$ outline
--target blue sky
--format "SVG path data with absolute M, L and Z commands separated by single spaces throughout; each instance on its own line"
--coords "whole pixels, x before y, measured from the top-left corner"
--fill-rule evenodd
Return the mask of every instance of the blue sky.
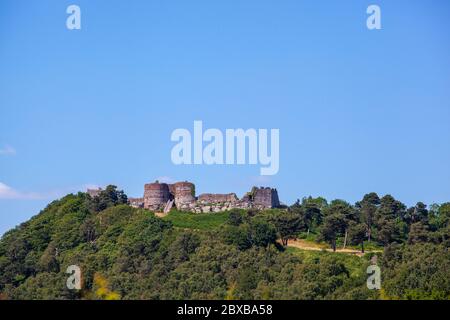
M 235 192 L 240 196 L 254 185 L 277 186 L 282 201 L 289 204 L 308 195 L 357 201 L 367 192 L 389 193 L 409 205 L 421 200 L 428 204 L 450 201 L 450 3 L 445 0 L 423 1 L 336 1 L 311 0 L 257 1 L 50 1 L 3 0 L 0 5 L 0 234 L 35 215 L 50 201 L 64 194 L 84 189 L 88 185 L 116 184 L 130 196 L 142 196 L 144 183 L 163 177 L 194 181 L 198 192 Z M 205 128 L 280 128 L 280 170 L 276 176 L 259 177 L 259 166 L 174 166 L 170 160 L 171 132 L 177 128 L 193 129 L 193 120 L 202 120 Z M 382 30 L 369 31 L 366 27 L 366 8 L 371 4 L 380 5 L 382 14 Z M 66 7 L 71 4 L 79 4 L 82 14 L 82 30 L 66 29 Z

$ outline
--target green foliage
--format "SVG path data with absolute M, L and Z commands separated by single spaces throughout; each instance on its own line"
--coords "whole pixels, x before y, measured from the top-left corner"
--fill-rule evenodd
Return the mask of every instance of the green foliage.
M 241 225 L 237 227 L 235 226 L 229 226 L 224 229 L 224 234 L 223 236 L 225 243 L 236 246 L 239 250 L 245 250 L 251 248 L 252 244 L 251 240 L 251 236 L 248 224 L 244 224 L 246 225 Z
M 198 214 L 178 211 L 173 209 L 168 215 L 163 218 L 163 220 L 172 222 L 173 226 L 180 228 L 192 229 L 207 230 L 217 228 L 223 224 L 228 220 L 229 212 L 212 213 L 208 213 Z
M 234 209 L 229 211 L 228 222 L 227 220 L 228 224 L 235 226 L 239 226 L 244 220 L 244 215 L 243 210 Z
M 323 198 L 305 198 L 286 210 L 249 211 L 241 210 L 220 213 L 196 214 L 174 211 L 162 219 L 155 217 L 151 211 L 133 208 L 125 204 L 126 196 L 111 185 L 101 196 L 92 198 L 86 194 L 69 195 L 48 205 L 44 210 L 27 222 L 6 233 L 0 240 L 0 297 L 12 299 L 273 299 L 450 299 L 450 287 L 448 273 L 450 269 L 449 244 L 449 204 L 427 208 L 419 204 L 409 209 L 389 195 L 379 199 L 373 194 L 367 195 L 360 204 L 353 206 L 343 201 L 332 201 L 329 205 Z M 297 237 L 300 232 L 309 239 L 323 239 L 337 246 L 347 234 L 348 243 L 357 246 L 382 244 L 386 246 L 384 253 L 380 255 L 383 288 L 381 292 L 368 290 L 366 286 L 366 269 L 370 262 L 369 255 L 358 257 L 341 253 L 302 250 L 290 247 L 284 248 L 275 241 L 279 238 L 285 243 L 288 239 Z M 79 291 L 66 289 L 66 268 L 71 265 L 77 265 L 82 269 L 83 289 Z M 368 243 L 368 230 L 372 231 L 372 243 Z
M 429 218 L 430 227 L 434 230 L 445 229 L 448 225 L 449 227 L 450 217 L 450 202 L 439 205 L 434 205 L 434 208 L 432 208 L 430 217 Z
M 412 224 L 410 230 L 408 239 L 408 243 L 410 244 L 423 243 L 428 242 L 430 234 L 428 228 L 427 224 L 426 224 L 422 222 L 417 222 Z
M 349 233 L 350 243 L 356 245 L 361 245 L 361 250 L 364 254 L 364 243 L 366 236 L 366 228 L 365 224 L 352 222 L 349 226 Z
M 245 223 L 242 223 L 238 226 L 232 225 L 224 227 L 223 235 L 224 241 L 228 244 L 234 245 L 240 250 L 245 250 L 251 248 L 252 246 L 265 247 L 276 243 L 277 235 L 275 227 L 270 223 L 260 217 L 254 217 Z
M 278 236 L 282 241 L 283 245 L 286 246 L 289 239 L 297 237 L 297 234 L 301 231 L 303 226 L 302 221 L 300 216 L 294 212 L 285 211 L 281 210 L 267 210 L 262 214 L 262 218 L 264 218 L 274 226 Z
M 99 212 L 113 206 L 127 203 L 127 197 L 123 191 L 119 191 L 116 186 L 110 185 L 106 187 L 106 189 L 101 191 L 98 196 L 94 197 L 90 202 L 90 209 L 96 212 Z
M 450 269 L 450 253 L 446 247 L 442 245 L 435 245 L 428 243 L 422 243 L 414 245 L 395 245 L 387 247 L 384 255 L 382 267 L 383 277 L 383 286 L 385 294 L 388 298 L 395 299 L 450 299 L 450 279 L 447 274 Z
M 320 238 L 331 244 L 332 249 L 336 252 L 336 241 L 337 237 L 342 235 L 347 226 L 344 215 L 337 212 L 330 211 L 330 212 L 325 218 L 320 230 Z
M 320 198 L 304 197 L 301 202 L 299 200 L 293 205 L 288 210 L 299 216 L 303 225 L 306 228 L 308 235 L 310 231 L 316 231 L 319 225 L 322 224 L 323 216 L 323 211 L 328 205 L 327 201 L 323 198 L 319 197 Z

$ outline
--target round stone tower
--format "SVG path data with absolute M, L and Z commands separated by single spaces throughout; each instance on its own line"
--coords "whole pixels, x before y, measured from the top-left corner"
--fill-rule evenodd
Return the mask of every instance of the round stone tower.
M 190 205 L 194 204 L 196 200 L 195 197 L 195 185 L 189 182 L 177 182 L 179 183 L 175 183 L 173 187 L 174 191 L 175 204 L 178 209 L 185 209 L 189 207 Z
M 155 183 L 146 184 L 144 188 L 144 208 L 152 210 L 158 210 L 162 209 L 170 198 L 170 194 L 168 185 L 164 183 L 155 182 Z

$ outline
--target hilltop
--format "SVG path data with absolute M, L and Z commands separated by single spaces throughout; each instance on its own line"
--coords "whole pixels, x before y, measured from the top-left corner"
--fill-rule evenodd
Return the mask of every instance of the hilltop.
M 440 217 L 434 217 L 428 212 L 421 225 L 428 227 L 427 232 L 421 231 L 405 222 L 406 232 L 396 240 L 381 244 L 384 240 L 382 224 L 373 220 L 371 239 L 365 249 L 381 248 L 384 253 L 377 253 L 383 275 L 383 289 L 379 291 L 366 289 L 366 270 L 374 253 L 359 256 L 323 251 L 308 251 L 281 245 L 296 237 L 331 248 L 344 246 L 345 237 L 354 250 L 360 247 L 353 230 L 328 229 L 333 221 L 345 212 L 343 203 L 324 203 L 310 198 L 284 209 L 237 209 L 216 213 L 194 214 L 173 209 L 163 218 L 156 217 L 153 211 L 130 206 L 126 195 L 111 185 L 93 197 L 86 193 L 71 194 L 50 204 L 36 216 L 5 234 L 0 241 L 0 296 L 4 299 L 374 299 L 423 298 L 448 299 L 450 295 L 447 206 L 439 206 Z M 80 266 L 82 273 L 82 290 L 68 290 L 66 268 L 71 265 Z M 306 212 L 314 212 L 311 223 L 305 220 Z M 348 211 L 357 217 L 357 205 Z M 347 224 L 360 223 L 358 218 L 354 217 Z M 386 210 L 382 205 L 377 205 L 377 210 Z M 329 236 L 332 232 L 335 236 L 334 240 Z M 366 209 L 367 202 L 360 206 Z

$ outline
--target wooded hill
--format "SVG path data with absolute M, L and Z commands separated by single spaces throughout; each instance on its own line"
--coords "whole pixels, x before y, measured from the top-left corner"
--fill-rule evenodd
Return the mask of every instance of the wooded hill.
M 421 203 L 409 208 L 389 195 L 380 197 L 374 193 L 365 195 L 361 201 L 353 205 L 341 200 L 335 200 L 329 203 L 323 198 L 305 198 L 286 208 L 266 211 L 238 210 L 222 213 L 196 214 L 173 211 L 164 218 L 155 217 L 152 212 L 127 206 L 127 195 L 110 185 L 98 197 L 92 198 L 86 193 L 71 194 L 50 204 L 36 216 L 5 234 L 0 241 L 0 298 L 5 299 L 450 299 L 450 255 L 448 250 L 450 242 L 450 203 L 428 207 Z M 346 246 L 366 252 L 362 257 L 340 253 L 317 251 L 306 251 L 289 246 L 289 240 L 295 238 L 325 244 L 334 249 Z M 366 269 L 375 253 L 382 272 L 382 290 L 368 290 Z M 71 265 L 78 265 L 82 272 L 82 290 L 68 290 L 66 268 Z

